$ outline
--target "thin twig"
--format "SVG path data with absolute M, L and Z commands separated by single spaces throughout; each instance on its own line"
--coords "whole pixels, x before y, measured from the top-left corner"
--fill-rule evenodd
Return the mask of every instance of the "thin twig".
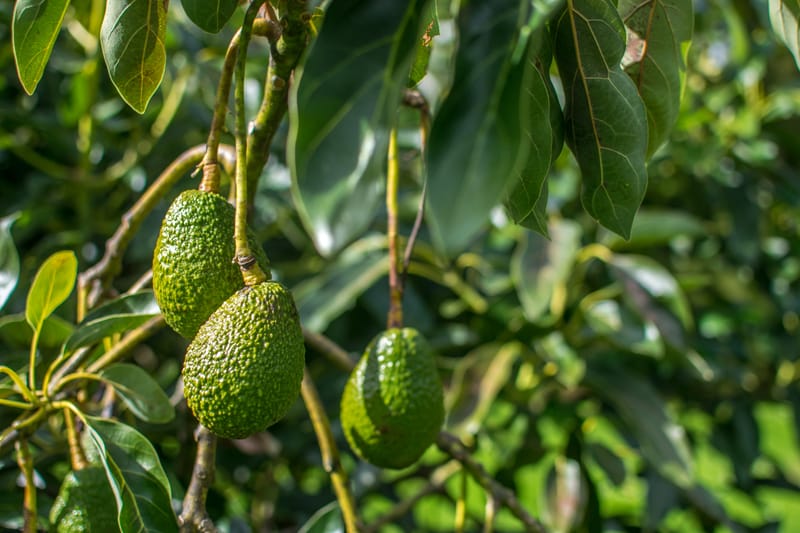
M 328 418 L 313 382 L 307 369 L 305 369 L 301 389 L 302 396 L 316 434 L 322 458 L 322 464 L 325 471 L 329 474 L 348 533 L 356 533 L 362 530 L 359 526 L 354 499 L 350 490 L 347 475 L 342 467 L 337 449 Z
M 437 437 L 436 444 L 441 450 L 460 462 L 473 478 L 480 485 L 488 492 L 487 496 L 506 506 L 511 512 L 525 527 L 526 531 L 538 533 L 548 532 L 544 525 L 533 517 L 527 512 L 511 490 L 502 485 L 490 476 L 482 465 L 474 459 L 456 436 L 443 431 Z
M 386 189 L 387 228 L 387 240 L 389 263 L 389 310 L 387 316 L 387 329 L 402 327 L 403 319 L 403 309 L 402 304 L 403 290 L 398 273 L 398 233 L 397 229 L 398 223 L 398 197 L 399 165 L 397 135 L 397 129 L 393 128 L 390 133 L 387 159 L 388 159 Z
M 303 334 L 305 342 L 310 346 L 333 362 L 345 371 L 350 372 L 355 367 L 355 362 L 346 351 L 330 339 L 322 334 L 315 333 L 303 327 Z
M 28 444 L 27 439 L 21 439 L 16 442 L 17 460 L 19 468 L 23 475 L 25 483 L 24 491 L 23 520 L 23 527 L 22 531 L 25 533 L 37 533 L 37 512 L 36 489 L 34 478 L 33 462 Z
M 180 529 L 181 533 L 210 533 L 218 531 L 207 513 L 206 500 L 208 491 L 213 483 L 215 472 L 215 461 L 217 437 L 202 425 L 198 425 L 195 434 L 197 449 L 191 480 L 184 498 L 182 511 L 179 518 Z

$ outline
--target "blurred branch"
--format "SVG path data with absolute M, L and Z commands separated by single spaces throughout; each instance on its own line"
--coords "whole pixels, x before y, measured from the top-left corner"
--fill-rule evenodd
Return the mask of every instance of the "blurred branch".
M 352 371 L 356 363 L 345 350 L 339 346 L 329 338 L 321 334 L 313 332 L 303 327 L 303 334 L 305 342 L 314 349 L 319 352 L 345 371 Z
M 206 501 L 208 490 L 213 483 L 215 471 L 215 460 L 217 437 L 202 425 L 198 425 L 195 434 L 197 445 L 196 457 L 190 482 L 183 501 L 183 508 L 179 518 L 180 532 L 185 533 L 212 533 L 218 531 L 206 511 Z
M 404 252 L 400 282 L 403 287 L 405 284 L 412 255 L 421 227 L 424 215 L 424 209 L 427 190 L 427 176 L 425 170 L 425 157 L 427 149 L 428 134 L 430 127 L 430 116 L 427 104 L 421 94 L 417 93 L 424 104 L 420 109 L 420 156 L 423 167 L 422 177 L 423 183 L 414 224 L 410 233 Z
M 481 464 L 475 460 L 457 437 L 443 431 L 437 437 L 436 444 L 441 450 L 461 463 L 465 469 L 488 493 L 488 497 L 506 506 L 516 518 L 520 520 L 525 527 L 526 531 L 538 533 L 544 533 L 548 532 L 543 524 L 531 516 L 523 507 L 512 491 L 500 484 L 489 475 Z
M 24 492 L 23 521 L 23 527 L 22 531 L 25 533 L 35 533 L 38 531 L 37 524 L 37 511 L 36 490 L 33 467 L 33 462 L 27 440 L 21 439 L 16 442 L 17 462 L 25 481 Z
M 307 369 L 305 369 L 301 388 L 302 396 L 312 422 L 317 438 L 322 458 L 323 469 L 330 475 L 331 480 L 348 533 L 356 533 L 363 530 L 359 527 L 355 503 L 349 488 L 349 482 L 347 476 L 342 467 L 336 445 L 330 428 L 330 424 L 319 396 Z

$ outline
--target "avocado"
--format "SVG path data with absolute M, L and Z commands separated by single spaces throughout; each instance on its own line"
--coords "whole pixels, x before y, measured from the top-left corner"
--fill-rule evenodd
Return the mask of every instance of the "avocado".
M 187 349 L 183 368 L 184 392 L 188 405 L 200 423 L 218 436 L 235 439 L 244 438 L 267 428 L 285 415 L 298 396 L 303 375 L 305 347 L 298 314 L 291 293 L 279 282 L 268 281 L 249 287 L 244 287 L 224 302 L 201 327 Z
M 346 383 L 341 402 L 341 422 L 347 441 L 358 456 L 375 466 L 398 469 L 414 464 L 434 441 L 444 421 L 443 389 L 430 347 L 422 335 L 414 328 L 393 328 L 379 334 L 371 341 Z
M 80 470 L 70 472 L 64 479 L 50 512 L 51 531 L 59 533 L 74 533 L 78 532 L 91 533 L 108 533 L 120 531 L 118 524 L 118 514 L 115 498 L 108 481 L 104 467 L 94 465 Z
M 187 338 L 193 338 L 202 324 L 221 303 L 245 285 L 238 266 L 235 262 L 234 221 L 235 209 L 221 196 L 215 193 L 196 190 L 188 190 L 183 192 L 173 201 L 162 222 L 153 257 L 153 287 L 156 299 L 167 323 L 178 333 Z M 249 245 L 263 271 L 269 272 L 269 264 L 266 255 L 249 228 L 247 234 Z

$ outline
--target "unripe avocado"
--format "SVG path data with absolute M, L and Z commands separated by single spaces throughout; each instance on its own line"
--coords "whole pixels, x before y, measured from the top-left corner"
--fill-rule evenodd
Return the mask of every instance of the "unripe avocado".
M 414 463 L 434 441 L 444 421 L 444 409 L 443 390 L 432 352 L 426 340 L 413 328 L 392 328 L 376 336 L 369 344 L 346 384 L 341 403 L 341 422 L 346 439 L 358 456 L 374 465 L 385 468 L 404 468 Z
M 187 338 L 193 338 L 199 328 L 219 305 L 244 285 L 238 265 L 234 263 L 235 252 L 234 231 L 234 208 L 219 194 L 197 190 L 188 190 L 181 193 L 173 202 L 164 217 L 154 252 L 153 263 L 153 287 L 156 299 L 167 323 L 178 333 Z M 247 233 L 249 246 L 262 270 L 269 271 L 267 257 L 249 229 Z
M 70 472 L 64 479 L 50 512 L 51 531 L 59 533 L 74 533 L 78 532 L 93 533 L 110 533 L 119 531 L 117 507 L 114 495 L 107 479 L 105 470 L 100 466 L 90 466 L 83 469 Z
M 303 375 L 305 347 L 298 314 L 291 294 L 281 283 L 267 281 L 251 287 L 241 289 L 223 303 L 200 328 L 187 350 L 183 368 L 184 392 L 188 405 L 200 423 L 219 436 L 233 439 L 244 438 L 265 429 L 284 416 L 298 396 Z

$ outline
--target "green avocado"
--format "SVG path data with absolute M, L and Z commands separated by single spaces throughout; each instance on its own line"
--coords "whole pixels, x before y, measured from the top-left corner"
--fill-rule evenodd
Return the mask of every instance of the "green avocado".
M 250 287 L 244 287 L 224 302 L 201 327 L 187 349 L 183 368 L 184 392 L 188 405 L 200 423 L 218 436 L 235 439 L 244 438 L 267 428 L 285 415 L 298 396 L 303 375 L 305 347 L 299 317 L 291 293 L 280 283 L 269 281 Z
M 79 532 L 88 533 L 110 533 L 120 531 L 117 518 L 117 508 L 115 498 L 108 481 L 105 470 L 100 466 L 90 466 L 83 469 L 70 472 L 64 479 L 50 512 L 51 531 L 58 533 L 75 533 Z
M 219 194 L 197 190 L 188 190 L 183 192 L 173 201 L 163 220 L 153 256 L 153 287 L 156 299 L 167 323 L 178 333 L 187 338 L 193 338 L 202 324 L 221 303 L 245 285 L 238 266 L 234 261 L 235 253 L 234 230 L 234 208 Z M 248 241 L 258 263 L 264 271 L 269 272 L 267 256 L 252 233 L 248 228 Z
M 341 403 L 341 422 L 345 436 L 352 449 L 363 459 L 382 468 L 404 468 L 416 462 L 435 439 L 444 421 L 443 387 L 439 377 L 432 352 L 426 340 L 413 328 L 394 328 L 381 333 L 371 341 L 346 384 Z

